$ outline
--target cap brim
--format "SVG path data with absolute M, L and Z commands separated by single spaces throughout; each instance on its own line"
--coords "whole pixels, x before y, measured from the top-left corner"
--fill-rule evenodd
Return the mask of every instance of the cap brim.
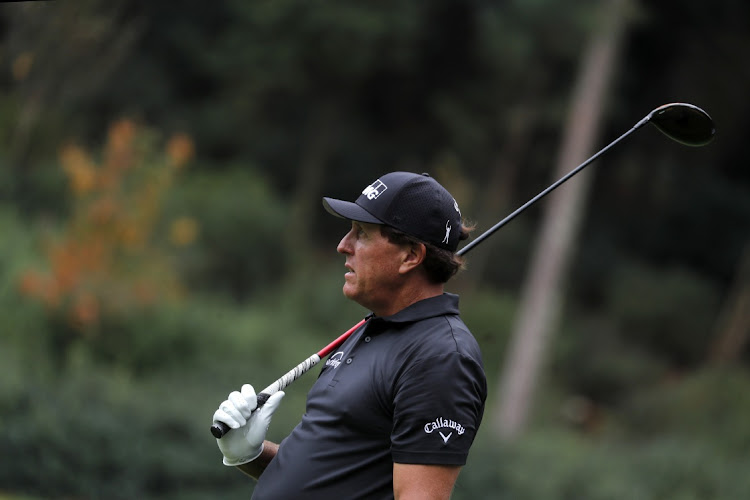
M 375 217 L 366 210 L 355 203 L 341 200 L 324 197 L 322 202 L 325 209 L 331 214 L 337 217 L 360 222 L 364 222 L 376 224 L 384 224 L 382 221 Z

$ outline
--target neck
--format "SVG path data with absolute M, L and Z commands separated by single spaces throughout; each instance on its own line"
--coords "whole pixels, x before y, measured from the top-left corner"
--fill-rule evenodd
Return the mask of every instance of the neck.
M 387 303 L 375 305 L 370 305 L 369 309 L 378 316 L 391 316 L 419 301 L 444 294 L 444 284 L 421 283 L 417 286 L 407 286 L 392 295 Z

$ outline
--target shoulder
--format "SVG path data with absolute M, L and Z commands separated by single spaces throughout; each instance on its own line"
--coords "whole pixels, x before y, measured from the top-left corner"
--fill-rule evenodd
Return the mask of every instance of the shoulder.
M 455 353 L 470 358 L 481 364 L 481 351 L 476 340 L 468 328 L 458 315 L 446 315 L 432 318 L 416 323 L 409 333 L 419 340 L 417 346 L 424 356 L 444 355 L 450 353 Z
M 394 356 L 395 374 L 399 380 L 405 380 L 401 377 L 411 378 L 430 373 L 434 380 L 445 378 L 451 378 L 457 382 L 462 379 L 467 379 L 480 382 L 481 386 L 485 385 L 485 376 L 481 352 L 476 340 L 458 315 L 445 315 L 425 319 L 415 322 L 400 330 L 393 350 Z M 441 373 L 440 378 L 435 375 Z

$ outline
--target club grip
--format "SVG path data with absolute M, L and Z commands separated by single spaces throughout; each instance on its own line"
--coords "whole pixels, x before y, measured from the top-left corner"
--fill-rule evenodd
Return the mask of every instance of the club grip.
M 216 439 L 220 439 L 230 430 L 229 426 L 222 422 L 214 422 L 211 427 L 211 433 Z
M 211 427 L 211 432 L 213 436 L 217 439 L 221 439 L 231 428 L 223 422 L 214 422 Z M 264 393 L 262 392 L 257 395 L 257 406 L 255 411 L 265 405 L 271 394 Z

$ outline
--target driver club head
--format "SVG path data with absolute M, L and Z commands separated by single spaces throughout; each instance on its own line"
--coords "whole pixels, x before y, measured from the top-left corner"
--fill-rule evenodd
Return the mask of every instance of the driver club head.
M 710 116 L 702 109 L 691 104 L 683 103 L 669 103 L 661 106 L 653 110 L 647 117 L 648 121 L 668 137 L 685 145 L 698 147 L 706 145 L 713 140 L 715 133 L 714 123 Z

